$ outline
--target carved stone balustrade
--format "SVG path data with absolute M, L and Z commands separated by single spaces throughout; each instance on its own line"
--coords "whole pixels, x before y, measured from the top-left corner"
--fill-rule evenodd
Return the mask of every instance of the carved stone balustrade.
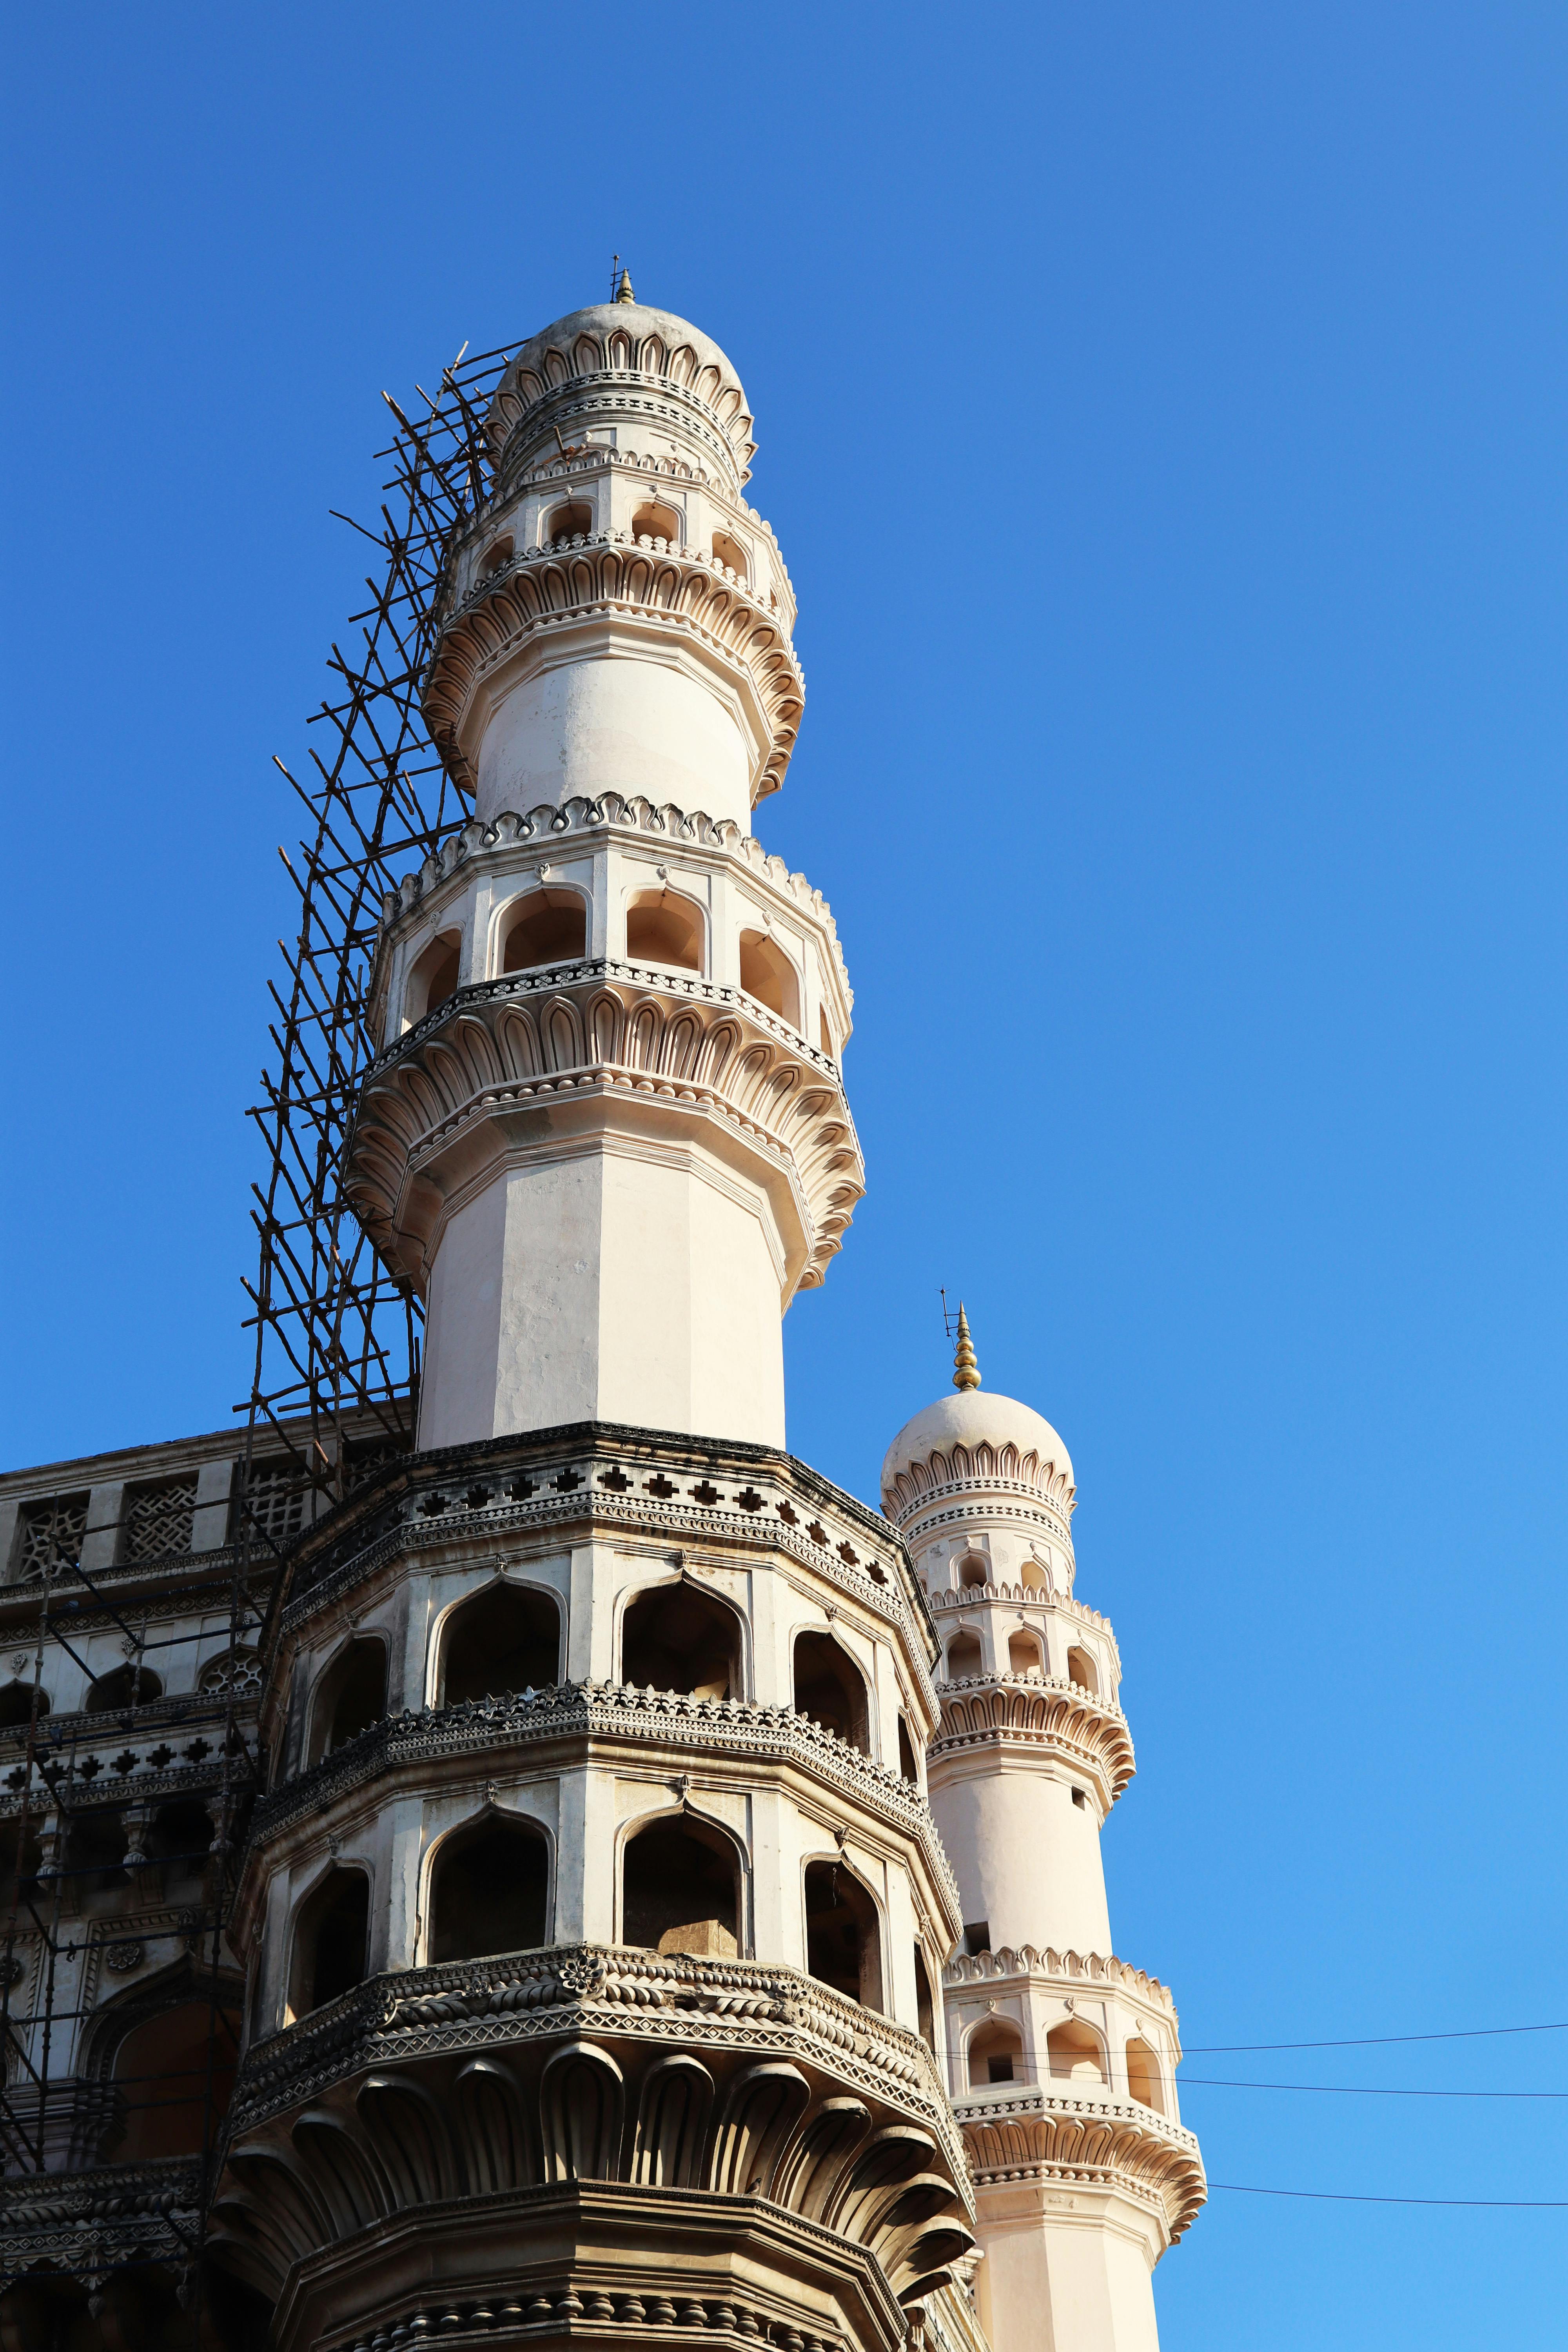
M 416 2322 L 434 2247 L 447 2295 L 510 2313 L 503 2326 L 564 2336 L 583 2315 L 641 2323 L 616 2301 L 696 2301 L 700 2326 L 729 2281 L 756 2324 L 733 2326 L 751 2340 L 837 2339 L 847 2317 L 858 2341 L 893 2345 L 901 2332 L 892 2301 L 925 2294 L 971 2244 L 972 2205 L 963 2154 L 932 2053 L 920 2038 L 792 1969 L 580 1945 L 382 1976 L 250 2051 L 230 2111 L 212 2227 L 228 2264 L 279 2305 L 277 2342 L 331 2341 L 340 2306 L 362 2336 Z M 437 2210 L 440 2233 L 425 2232 L 425 2260 L 404 2264 L 400 2252 Z M 613 2260 L 593 2242 L 595 2211 L 617 2231 Z

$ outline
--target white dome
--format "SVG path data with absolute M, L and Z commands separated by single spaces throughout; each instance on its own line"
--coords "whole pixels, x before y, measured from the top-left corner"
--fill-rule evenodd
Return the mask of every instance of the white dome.
M 888 1450 L 880 1475 L 884 1498 L 890 1498 L 899 1475 L 960 1444 L 970 1450 L 984 1444 L 996 1451 L 1013 1445 L 1021 1456 L 1036 1454 L 1043 1468 L 1049 1464 L 1072 1487 L 1073 1474 L 1070 1457 L 1060 1435 L 1042 1415 L 1020 1402 L 978 1388 L 950 1392 L 924 1409 L 905 1425 Z

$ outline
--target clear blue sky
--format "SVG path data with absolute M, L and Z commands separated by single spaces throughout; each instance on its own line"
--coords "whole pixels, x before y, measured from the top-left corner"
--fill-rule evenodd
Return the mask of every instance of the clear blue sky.
M 5 644 L 8 747 L 3 1444 L 11 1465 L 223 1424 L 248 1377 L 238 1327 L 255 1096 L 291 818 L 270 754 L 293 760 L 363 566 L 329 508 L 370 509 L 390 390 L 601 296 L 619 248 L 643 298 L 700 321 L 737 361 L 760 421 L 755 499 L 777 528 L 799 591 L 808 715 L 786 789 L 760 827 L 832 900 L 859 994 L 847 1068 L 871 1188 L 830 1281 L 787 1319 L 794 1448 L 868 1498 L 886 1440 L 946 1379 L 937 1285 L 963 1291 L 986 1379 L 1056 1420 L 1079 1469 L 1079 1591 L 1118 1624 L 1141 1770 L 1104 1840 L 1119 1951 L 1173 1984 L 1188 2044 L 1291 2042 L 1568 2018 L 1563 1961 L 1563 247 L 1568 20 L 1559 4 L 822 7 L 381 5 L 34 9 L 11 20 L 4 148 L 11 212 Z M 1165 2352 L 1434 2352 L 1561 2340 L 1566 2215 L 1300 2203 L 1220 2193 L 1157 2278 Z M 1370 2098 L 1201 2087 L 1184 2094 L 1216 2181 L 1420 2197 L 1568 2198 L 1568 2102 Z M 1192 2078 L 1568 2092 L 1568 2035 L 1187 2063 Z

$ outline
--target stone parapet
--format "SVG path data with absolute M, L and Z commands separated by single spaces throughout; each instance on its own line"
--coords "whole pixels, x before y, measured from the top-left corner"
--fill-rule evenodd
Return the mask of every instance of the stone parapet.
M 792 1766 L 822 1782 L 826 1789 L 920 1844 L 926 1868 L 947 1900 L 953 1933 L 961 1922 L 958 1889 L 925 1798 L 918 1788 L 795 1709 L 728 1699 L 719 1700 L 616 1685 L 583 1683 L 403 1715 L 373 1727 L 310 1770 L 273 1790 L 258 1807 L 251 1831 L 252 1845 L 263 1848 L 302 1819 L 322 1815 L 356 1790 L 374 1782 L 381 1789 L 405 1769 L 452 1758 L 480 1764 L 509 1749 L 593 1741 L 598 1749 L 622 1743 L 710 1752 L 751 1762 Z
M 508 2245 L 477 2254 L 470 2285 L 489 2301 L 530 2262 L 560 2259 L 536 2223 L 541 2200 L 567 2184 L 619 2184 L 621 2293 L 645 2298 L 657 2285 L 635 2241 L 668 2229 L 665 2266 L 679 2268 L 682 2231 L 728 2226 L 728 2200 L 765 2200 L 779 2228 L 804 2229 L 829 2268 L 869 2255 L 895 2297 L 927 2292 L 972 2245 L 973 2205 L 963 2150 L 931 2051 L 918 2037 L 790 1969 L 579 1945 L 378 1977 L 250 2051 L 228 2116 L 212 2228 L 228 2263 L 279 2305 L 279 2340 L 290 2338 L 289 2312 L 322 2264 L 355 2267 L 388 2228 L 419 2213 L 438 2236 L 448 2278 L 496 2221 Z M 781 2316 L 802 2284 L 796 2255 L 783 2252 L 752 2276 Z M 574 2256 L 548 2288 L 553 2322 L 555 2296 L 610 2284 L 584 2277 Z M 375 2283 L 366 2273 L 355 2291 L 357 2322 Z M 668 2205 L 672 2190 L 689 2200 L 683 2221 Z M 337 2331 L 318 2315 L 310 2340 Z M 719 2301 L 710 2271 L 700 2294 Z

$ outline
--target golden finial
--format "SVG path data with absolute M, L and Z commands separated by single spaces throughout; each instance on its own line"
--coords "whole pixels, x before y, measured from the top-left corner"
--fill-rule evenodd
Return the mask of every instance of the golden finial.
M 958 1317 L 954 1370 L 952 1385 L 960 1391 L 976 1390 L 982 1383 L 963 1305 L 961 1300 Z
M 617 303 L 635 303 L 636 299 L 628 269 L 623 267 L 616 288 L 615 299 Z

